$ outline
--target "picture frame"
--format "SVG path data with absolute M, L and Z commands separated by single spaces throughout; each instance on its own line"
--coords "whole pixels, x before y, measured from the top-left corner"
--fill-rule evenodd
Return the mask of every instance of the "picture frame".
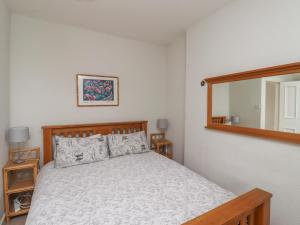
M 115 76 L 92 75 L 82 74 L 76 74 L 77 90 L 77 106 L 80 107 L 106 106 L 119 106 L 119 78 Z

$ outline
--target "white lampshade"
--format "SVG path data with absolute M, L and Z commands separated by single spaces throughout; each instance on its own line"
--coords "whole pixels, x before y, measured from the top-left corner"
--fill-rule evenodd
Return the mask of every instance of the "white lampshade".
M 157 128 L 164 131 L 168 129 L 168 120 L 166 119 L 158 119 L 157 122 Z
M 231 119 L 232 124 L 239 124 L 240 122 L 240 117 L 237 115 L 233 115 L 232 114 Z
M 29 128 L 27 127 L 13 127 L 8 130 L 8 142 L 11 143 L 22 143 L 26 142 L 30 139 Z

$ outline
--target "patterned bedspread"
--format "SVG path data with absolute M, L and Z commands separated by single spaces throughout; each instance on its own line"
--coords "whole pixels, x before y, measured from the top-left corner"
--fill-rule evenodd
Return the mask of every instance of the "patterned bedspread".
M 181 224 L 230 200 L 235 197 L 231 192 L 227 191 L 177 163 L 153 152 L 123 156 L 104 161 L 65 168 L 55 169 L 52 162 L 48 164 L 41 170 L 33 197 L 31 208 L 25 225 L 172 225 Z

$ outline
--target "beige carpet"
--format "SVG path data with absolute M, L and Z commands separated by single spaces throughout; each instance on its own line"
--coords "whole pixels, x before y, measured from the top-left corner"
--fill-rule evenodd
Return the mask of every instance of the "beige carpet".
M 11 219 L 9 223 L 4 222 L 4 224 L 2 225 L 25 225 L 26 217 L 27 216 L 18 216 L 20 217 L 16 217 L 12 219 Z

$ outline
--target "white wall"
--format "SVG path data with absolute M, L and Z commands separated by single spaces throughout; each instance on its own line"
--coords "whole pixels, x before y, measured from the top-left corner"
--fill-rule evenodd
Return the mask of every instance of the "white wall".
M 230 115 L 237 115 L 240 117 L 240 121 L 239 126 L 255 128 L 260 128 L 261 118 L 261 114 L 260 110 L 261 104 L 261 79 L 251 79 L 253 80 L 248 80 L 233 82 L 230 83 L 230 89 L 229 93 L 230 99 Z
M 233 2 L 201 22 L 194 25 L 187 31 L 187 67 L 186 90 L 186 106 L 185 157 L 185 165 L 223 186 L 239 194 L 255 187 L 263 188 L 273 193 L 272 208 L 272 225 L 298 225 L 300 220 L 299 210 L 300 206 L 300 150 L 299 145 L 290 144 L 233 134 L 219 132 L 205 129 L 206 119 L 206 88 L 200 86 L 200 82 L 207 76 L 211 76 L 300 61 L 300 31 L 299 27 L 300 15 L 300 0 L 268 0 L 264 1 L 256 0 L 240 0 Z
M 264 90 L 264 93 L 262 93 L 262 103 L 261 105 L 263 106 L 261 112 L 261 128 L 263 129 L 274 130 L 278 130 L 279 116 L 279 109 L 280 89 L 280 82 L 267 81 L 265 82 L 264 83 L 264 88 L 262 85 L 262 90 Z M 263 85 L 263 80 L 262 83 Z
M 169 127 L 166 133 L 168 139 L 170 139 L 173 143 L 173 148 L 174 158 L 178 163 L 183 163 L 184 155 L 184 131 L 185 95 L 185 85 L 186 63 L 186 39 L 185 34 L 179 36 L 168 46 L 167 51 L 167 65 L 168 69 L 167 84 L 167 117 L 169 120 Z
M 9 124 L 9 89 L 8 91 L 9 83 L 9 42 L 10 22 L 10 18 L 9 11 L 4 1 L 5 0 L 0 0 L 0 168 L 2 168 L 7 161 L 8 151 L 8 147 L 6 143 L 5 134 Z M 3 205 L 3 197 L 2 172 L 0 178 L 0 221 L 1 219 L 4 208 Z
M 230 114 L 229 113 L 230 100 L 229 95 L 229 91 L 230 91 L 229 87 L 230 87 L 229 83 L 220 83 L 222 84 L 217 84 L 213 85 L 212 92 L 212 100 L 213 98 L 212 105 L 212 116 L 225 116 L 229 119 Z
M 11 91 L 10 96 L 11 104 L 11 125 L 25 125 L 30 127 L 31 133 L 31 140 L 30 145 L 42 145 L 42 133 L 41 126 L 49 124 L 63 124 L 118 121 L 146 120 L 150 122 L 150 132 L 156 131 L 156 118 L 166 117 L 166 75 L 167 71 L 166 60 L 166 48 L 133 40 L 116 37 L 70 26 L 45 22 L 18 15 L 12 15 L 11 42 Z M 120 77 L 120 107 L 94 107 L 80 108 L 76 107 L 76 81 L 74 76 L 78 73 L 98 74 L 108 75 L 112 74 Z

